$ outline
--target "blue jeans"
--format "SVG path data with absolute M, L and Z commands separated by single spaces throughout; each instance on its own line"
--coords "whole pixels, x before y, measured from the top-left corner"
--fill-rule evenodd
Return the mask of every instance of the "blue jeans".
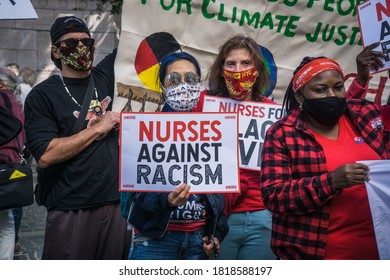
M 0 260 L 11 260 L 13 259 L 14 251 L 15 237 L 15 233 L 14 220 L 13 215 L 10 209 L 6 209 L 8 210 L 0 210 Z
M 15 229 L 15 242 L 16 244 L 19 240 L 19 235 L 18 235 L 21 222 L 23 213 L 23 208 L 21 207 L 17 208 L 13 208 L 12 211 L 14 217 Z
M 166 231 L 164 235 L 160 238 L 151 239 L 145 238 L 139 233 L 134 235 L 133 240 L 129 254 L 129 260 L 175 260 L 179 259 L 186 260 L 207 260 L 208 256 L 203 252 L 203 243 L 204 229 L 193 232 Z
M 260 211 L 233 213 L 228 217 L 229 232 L 221 244 L 221 250 L 217 258 L 219 260 L 275 260 L 276 257 L 271 250 L 270 246 L 272 225 L 272 214 L 267 210 L 262 210 Z

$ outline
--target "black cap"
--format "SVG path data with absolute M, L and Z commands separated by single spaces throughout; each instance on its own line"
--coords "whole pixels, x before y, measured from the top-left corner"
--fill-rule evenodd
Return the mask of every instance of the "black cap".
M 51 28 L 50 33 L 52 44 L 56 43 L 59 38 L 65 34 L 73 32 L 84 32 L 88 34 L 90 37 L 90 33 L 88 28 L 84 22 L 80 19 L 76 17 L 72 16 L 67 16 L 63 17 L 57 18 Z
M 72 16 L 64 16 L 66 17 L 61 17 L 56 19 L 52 26 L 50 30 L 50 33 L 52 44 L 56 43 L 59 39 L 59 38 L 68 33 L 75 32 L 84 32 L 88 34 L 91 37 L 90 32 L 84 21 L 76 17 Z M 61 64 L 59 59 L 56 59 L 51 53 L 51 59 L 58 68 L 61 69 Z

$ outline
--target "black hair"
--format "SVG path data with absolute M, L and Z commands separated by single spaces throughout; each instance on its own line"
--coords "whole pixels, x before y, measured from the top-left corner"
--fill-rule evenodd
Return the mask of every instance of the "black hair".
M 307 57 L 304 57 L 300 64 L 294 71 L 293 76 L 288 86 L 283 100 L 283 104 L 282 108 L 285 109 L 288 114 L 294 108 L 299 106 L 299 104 L 296 100 L 294 94 L 295 96 L 295 93 L 293 89 L 293 79 L 296 73 L 304 66 L 315 59 L 324 58 L 323 56 L 317 57 L 311 57 L 305 56 Z

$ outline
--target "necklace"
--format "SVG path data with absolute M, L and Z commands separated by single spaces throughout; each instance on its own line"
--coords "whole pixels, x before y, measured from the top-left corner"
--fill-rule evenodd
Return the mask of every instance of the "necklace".
M 102 103 L 98 100 L 98 96 L 97 91 L 95 86 L 94 88 L 95 96 L 95 100 L 91 100 L 90 105 L 90 107 L 95 115 L 101 115 L 103 111 L 101 104 Z M 73 101 L 73 102 L 81 108 L 83 108 L 71 94 L 65 83 L 62 75 L 61 74 L 59 75 L 65 89 L 69 96 Z

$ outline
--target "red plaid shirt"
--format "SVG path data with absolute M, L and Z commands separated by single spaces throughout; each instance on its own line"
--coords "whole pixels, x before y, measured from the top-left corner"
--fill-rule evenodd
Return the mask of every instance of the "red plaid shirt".
M 299 109 L 294 109 L 289 115 L 277 122 L 267 130 L 265 141 L 263 147 L 261 165 L 261 191 L 264 204 L 272 212 L 273 220 L 271 246 L 276 255 L 283 259 L 323 259 L 325 252 L 325 247 L 329 223 L 330 201 L 340 192 L 333 189 L 331 179 L 331 173 L 327 172 L 327 164 L 323 149 L 311 133 L 306 124 Z M 386 146 L 383 126 L 377 126 L 380 113 L 377 105 L 362 99 L 348 100 L 348 109 L 347 114 L 356 126 L 358 132 L 382 159 L 390 159 L 390 153 Z

